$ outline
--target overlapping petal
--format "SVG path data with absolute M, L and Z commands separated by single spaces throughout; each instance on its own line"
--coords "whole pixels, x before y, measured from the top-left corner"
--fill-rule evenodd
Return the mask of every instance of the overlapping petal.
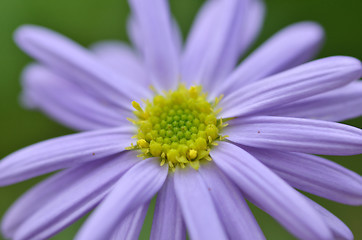
M 362 203 L 362 178 L 357 174 L 339 165 L 325 159 L 315 156 L 305 154 L 282 152 L 266 150 L 255 150 L 248 148 L 248 151 L 256 157 L 294 187 L 336 201 L 346 204 L 359 205 Z
M 227 236 L 218 215 L 211 196 L 208 189 L 199 173 L 193 169 L 188 168 L 186 169 L 176 169 L 174 180 L 176 197 L 181 207 L 182 214 L 190 236 L 193 239 L 213 239 L 218 240 L 227 239 Z
M 267 112 L 274 108 L 280 107 L 286 104 L 309 97 L 341 87 L 361 77 L 362 71 L 362 66 L 360 61 L 354 58 L 341 56 L 330 57 L 310 62 L 251 84 L 249 84 L 226 96 L 221 103 L 222 110 L 220 116 L 224 118 L 234 117 L 260 113 Z
M 333 162 L 317 156 L 299 153 L 286 152 L 248 148 L 247 151 L 271 169 L 292 186 L 301 190 L 314 194 L 339 202 L 346 204 L 358 205 L 362 205 L 362 177 L 355 173 Z
M 110 68 L 103 64 L 92 54 L 82 47 L 69 39 L 54 32 L 48 29 L 37 26 L 26 25 L 19 28 L 15 34 L 15 40 L 22 49 L 41 63 L 51 69 L 58 74 L 65 77 L 103 100 L 122 108 L 127 109 L 131 109 L 128 103 L 132 99 L 140 95 L 139 89 L 130 85 L 125 89 L 121 83 L 125 76 L 121 76 Z
M 68 80 L 56 74 L 45 67 L 40 65 L 29 65 L 23 73 L 23 101 L 26 106 L 33 108 L 38 108 L 59 122 L 72 128 L 78 130 L 92 130 L 118 126 L 121 124 L 127 124 L 127 117 L 132 117 L 132 112 L 115 106 L 96 98 L 78 86 L 72 83 Z
M 284 151 L 299 152 L 327 155 L 353 155 L 362 153 L 362 130 L 348 125 L 337 123 L 318 120 L 314 120 L 284 117 L 262 116 L 242 118 L 233 119 L 229 121 L 230 125 L 225 129 L 224 134 L 228 135 L 228 139 L 234 142 L 248 146 L 271 149 Z
M 119 82 L 120 85 L 125 84 L 141 84 L 140 88 L 143 84 L 147 84 L 147 77 L 146 73 L 144 69 L 144 64 L 141 57 L 129 46 L 125 43 L 118 41 L 103 41 L 92 45 L 90 48 L 93 53 L 97 56 L 99 60 L 111 67 L 115 72 L 119 72 L 121 76 L 126 76 L 129 81 L 128 83 Z
M 132 152 L 127 152 L 118 156 L 78 166 L 62 172 L 41 183 L 27 193 L 15 203 L 5 216 L 2 225 L 2 230 L 6 236 L 16 239 L 46 239 L 68 226 L 89 211 L 104 198 L 114 184 L 125 171 L 138 162 L 136 154 Z
M 116 230 L 115 233 L 112 238 L 114 240 L 127 240 L 138 239 L 139 237 L 140 232 L 142 228 L 145 217 L 148 209 L 149 203 L 146 203 L 127 216 L 120 224 Z
M 353 235 L 351 231 L 343 222 L 330 212 L 318 204 L 308 198 L 305 198 L 308 202 L 322 217 L 325 222 L 332 232 L 334 237 L 334 239 L 339 239 L 352 240 L 354 239 Z
M 188 83 L 197 83 L 195 84 L 205 83 L 204 87 L 208 90 L 212 89 L 213 80 L 225 77 L 232 69 L 235 65 L 240 55 L 241 51 L 245 49 L 248 43 L 250 43 L 250 38 L 254 38 L 257 31 L 248 29 L 248 33 L 244 38 L 243 34 L 247 28 L 248 18 L 255 18 L 249 14 L 253 13 L 263 15 L 257 10 L 248 13 L 248 8 L 251 3 L 249 0 L 231 0 L 229 1 L 210 1 L 206 2 L 203 8 L 198 15 L 196 20 L 192 28 L 185 46 L 185 50 L 182 59 L 182 79 Z M 257 9 L 261 5 L 252 5 Z M 255 28 L 259 27 L 257 21 Z
M 251 0 L 248 4 L 247 15 L 245 21 L 246 21 L 245 28 L 241 33 L 240 31 L 241 35 L 239 38 L 240 42 L 239 48 L 240 46 L 240 55 L 242 55 L 249 47 L 257 37 L 262 27 L 264 21 L 265 13 L 265 5 L 263 0 Z
M 22 181 L 30 178 L 36 176 L 82 163 L 97 160 L 124 151 L 126 147 L 130 145 L 130 140 L 133 134 L 133 128 L 125 127 L 110 129 L 93 131 L 82 133 L 74 134 L 56 138 L 38 143 L 22 149 L 4 158 L 0 163 L 0 172 L 2 173 L 0 177 L 0 185 L 3 186 Z
M 317 119 L 332 121 L 342 121 L 360 116 L 362 113 L 362 81 L 354 81 L 346 86 L 335 90 L 302 100 L 298 101 L 270 111 L 268 115 L 288 116 L 293 117 Z
M 144 56 L 145 52 L 145 47 L 147 47 L 144 42 L 143 34 L 139 24 L 134 16 L 133 15 L 128 18 L 127 27 L 127 31 L 132 43 L 135 48 L 135 49 L 140 56 Z M 173 19 L 172 24 L 172 29 L 173 39 L 176 49 L 180 55 L 183 47 L 183 43 L 181 31 L 176 20 Z
M 269 76 L 306 62 L 316 55 L 324 38 L 324 33 L 322 28 L 318 24 L 311 22 L 301 22 L 287 27 L 277 33 L 257 49 L 240 64 L 228 78 L 224 80 L 219 89 L 214 89 L 220 93 L 230 93 L 246 85 Z
M 94 212 L 84 225 L 76 237 L 76 239 L 110 239 L 118 226 L 127 216 L 130 213 L 149 201 L 158 191 L 162 186 L 167 176 L 168 170 L 167 165 L 160 167 L 158 158 L 150 158 L 145 160 L 141 161 L 124 174 L 115 185 L 113 190 Z M 102 223 L 102 227 L 98 226 Z
M 129 16 L 127 22 L 127 32 L 133 47 L 138 55 L 143 59 L 144 53 L 144 41 L 140 27 L 136 20 L 134 16 Z
M 144 59 L 146 66 L 151 74 L 152 80 L 156 87 L 163 90 L 167 89 L 171 89 L 177 86 L 177 82 L 179 75 L 179 61 L 178 50 L 174 38 L 174 31 L 172 27 L 172 22 L 169 10 L 168 2 L 164 0 L 145 1 L 139 0 L 129 0 L 129 2 L 140 31 L 138 34 L 142 36 L 143 40 Z
M 157 199 L 153 221 L 152 225 L 152 229 L 150 239 L 153 240 L 182 240 L 186 238 L 186 231 L 185 227 L 181 213 L 180 207 L 177 201 L 175 193 L 173 175 L 169 175 L 164 185 L 157 195 Z
M 332 233 L 322 219 L 319 214 L 304 198 L 301 194 L 296 191 L 280 178 L 266 167 L 245 151 L 238 147 L 230 143 L 222 142 L 211 152 L 211 156 L 224 173 L 228 175 L 237 186 L 260 207 L 278 221 L 289 231 L 299 238 L 304 239 L 332 239 Z
M 213 199 L 220 218 L 228 235 L 228 239 L 243 239 L 247 240 L 252 239 L 265 239 L 265 238 L 241 193 L 236 187 L 214 164 L 210 163 L 210 164 L 202 166 L 199 171 L 204 180 Z

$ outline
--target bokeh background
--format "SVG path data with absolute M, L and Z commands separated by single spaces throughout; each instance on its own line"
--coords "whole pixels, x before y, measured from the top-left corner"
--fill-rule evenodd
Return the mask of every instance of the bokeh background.
M 129 8 L 125 0 L 63 0 L 59 1 L 39 0 L 0 0 L 0 136 L 0 158 L 16 150 L 39 141 L 71 133 L 72 131 L 56 123 L 41 113 L 24 109 L 20 106 L 19 99 L 21 88 L 19 78 L 22 68 L 32 60 L 21 52 L 12 41 L 12 33 L 20 25 L 29 23 L 42 25 L 63 33 L 85 46 L 104 39 L 119 39 L 123 41 L 128 41 L 125 25 L 129 12 Z M 298 21 L 311 20 L 319 22 L 325 29 L 327 37 L 325 44 L 318 58 L 333 55 L 350 55 L 362 59 L 362 13 L 362 0 L 350 0 L 346 1 L 334 0 L 266 0 L 267 12 L 263 30 L 251 50 L 257 46 L 281 28 Z M 362 239 L 362 208 L 343 205 L 312 196 L 316 200 L 338 216 L 353 230 L 356 239 Z M 172 11 L 179 23 L 184 37 L 186 36 L 195 15 L 203 1 L 199 0 L 170 0 Z M 36 183 L 45 178 L 40 177 L 28 181 L 0 189 L 0 218 L 15 199 Z M 268 239 L 292 239 L 294 238 L 269 216 L 252 206 L 253 211 L 265 234 Z M 350 157 L 338 157 L 330 158 L 362 175 L 362 155 Z M 51 239 L 72 239 L 84 218 L 56 236 Z M 147 239 L 150 232 L 152 221 L 152 209 L 151 207 L 139 239 Z M 346 122 L 362 129 L 362 117 Z

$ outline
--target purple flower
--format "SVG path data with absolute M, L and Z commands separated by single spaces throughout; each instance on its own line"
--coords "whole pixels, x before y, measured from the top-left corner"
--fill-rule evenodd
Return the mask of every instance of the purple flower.
M 28 106 L 40 109 L 58 121 L 75 129 L 87 131 L 42 142 L 15 152 L 0 162 L 0 185 L 4 186 L 57 170 L 64 169 L 32 189 L 16 202 L 3 219 L 2 231 L 6 237 L 13 239 L 45 239 L 55 234 L 95 208 L 95 210 L 77 235 L 76 239 L 137 239 L 151 198 L 158 192 L 151 239 L 184 239 L 187 230 L 192 239 L 265 239 L 244 199 L 247 199 L 277 220 L 290 232 L 300 239 L 353 239 L 352 233 L 338 218 L 294 189 L 294 188 L 345 204 L 358 205 L 362 204 L 362 180 L 359 175 L 323 158 L 312 155 L 352 155 L 362 153 L 362 130 L 335 122 L 362 115 L 362 83 L 358 80 L 362 74 L 362 64 L 354 58 L 341 56 L 326 58 L 305 63 L 316 54 L 323 39 L 323 31 L 319 25 L 311 22 L 298 23 L 283 29 L 260 47 L 233 70 L 239 58 L 256 36 L 262 23 L 264 6 L 259 0 L 207 1 L 199 13 L 183 48 L 176 23 L 171 18 L 166 0 L 143 1 L 130 0 L 132 15 L 129 22 L 129 31 L 135 50 L 119 42 L 104 42 L 96 45 L 89 51 L 66 38 L 42 27 L 24 26 L 17 30 L 15 38 L 18 45 L 39 62 L 26 68 L 23 75 L 24 101 Z

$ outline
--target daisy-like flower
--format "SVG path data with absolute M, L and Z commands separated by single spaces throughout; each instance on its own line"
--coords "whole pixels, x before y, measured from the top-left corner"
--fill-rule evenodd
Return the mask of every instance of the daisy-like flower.
M 235 68 L 239 57 L 246 50 L 257 34 L 263 18 L 263 2 L 253 0 L 207 1 L 198 15 L 184 47 L 175 22 L 170 15 L 166 0 L 141 1 L 130 0 L 132 15 L 129 22 L 129 31 L 135 50 L 119 42 L 98 43 L 89 51 L 59 34 L 38 26 L 24 26 L 18 29 L 15 36 L 16 42 L 23 50 L 36 59 L 39 63 L 27 67 L 23 75 L 24 99 L 28 106 L 40 109 L 55 119 L 75 129 L 87 131 L 38 143 L 10 155 L 0 162 L 0 184 L 4 186 L 61 169 L 65 169 L 33 188 L 17 201 L 4 217 L 1 230 L 8 239 L 46 239 L 68 226 L 91 210 L 95 209 L 75 239 L 137 239 L 150 201 L 157 194 L 151 239 L 185 239 L 186 229 L 192 239 L 265 239 L 247 204 L 245 198 L 272 216 L 291 233 L 301 239 L 353 239 L 352 233 L 339 219 L 325 209 L 303 195 L 294 188 L 345 204 L 358 205 L 362 204 L 362 181 L 359 175 L 321 157 L 313 155 L 352 155 L 362 153 L 362 130 L 335 122 L 358 116 L 362 113 L 362 84 L 358 81 L 362 73 L 361 63 L 354 58 L 341 56 L 326 58 L 305 63 L 315 55 L 323 38 L 323 31 L 317 23 L 307 22 L 297 23 L 282 30 L 265 43 Z

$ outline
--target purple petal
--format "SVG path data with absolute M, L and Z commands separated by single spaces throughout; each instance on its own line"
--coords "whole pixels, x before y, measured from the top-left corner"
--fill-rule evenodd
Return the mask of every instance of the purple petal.
M 240 43 L 241 53 L 243 53 L 253 42 L 258 35 L 262 27 L 264 21 L 265 11 L 265 5 L 263 1 L 264 0 L 251 0 L 253 1 L 249 1 L 249 2 L 246 19 L 246 24 L 245 28 L 240 37 Z
M 265 239 L 265 238 L 246 202 L 240 192 L 232 182 L 221 172 L 217 168 L 214 163 L 206 164 L 200 167 L 199 171 L 204 180 L 213 199 L 219 215 L 223 223 L 229 239 L 233 239 L 237 240 L 242 239 L 248 240 L 251 239 L 255 240 L 260 239 Z
M 122 77 L 122 81 L 118 81 L 117 83 L 119 87 L 124 88 L 124 86 L 130 87 L 138 89 L 138 94 L 141 94 L 142 98 L 134 96 L 133 100 L 137 99 L 137 100 L 141 99 L 152 98 L 153 93 L 150 87 L 151 83 L 147 75 L 146 68 L 140 56 L 137 55 L 127 44 L 117 41 L 104 41 L 95 44 L 91 46 L 91 49 L 98 58 L 102 62 L 110 67 L 116 73 Z
M 82 165 L 62 172 L 41 183 L 27 193 L 15 203 L 7 213 L 3 221 L 2 230 L 6 235 L 15 239 L 47 239 L 71 224 L 92 209 L 109 191 L 113 185 L 123 173 L 137 162 L 137 158 L 134 152 L 128 152 L 119 156 Z
M 240 118 L 228 121 L 230 125 L 225 129 L 224 134 L 228 135 L 228 139 L 232 141 L 243 145 L 284 151 L 299 152 L 327 155 L 353 155 L 362 153 L 362 130 L 351 126 L 338 123 L 316 120 L 283 117 L 263 116 L 256 116 L 258 117 Z
M 226 118 L 253 114 L 268 111 L 273 108 L 280 107 L 286 104 L 341 87 L 360 77 L 362 73 L 362 66 L 359 60 L 350 57 L 337 56 L 322 59 L 307 63 L 300 66 L 248 85 L 226 96 L 220 104 L 222 108 L 221 117 Z
M 250 42 L 250 39 L 240 38 L 246 30 L 248 1 L 242 0 L 231 0 L 229 1 L 208 1 L 198 15 L 187 41 L 182 61 L 182 79 L 189 83 L 206 83 L 206 91 L 211 89 L 213 80 L 222 78 L 231 72 L 237 61 L 243 48 L 245 49 L 245 42 Z M 247 36 L 250 37 L 250 31 Z
M 148 202 L 158 191 L 162 186 L 167 176 L 168 168 L 165 164 L 162 168 L 158 158 L 150 158 L 145 160 L 141 161 L 124 174 L 116 184 L 111 192 L 90 217 L 80 231 L 76 237 L 76 239 L 110 239 L 112 233 L 114 233 L 119 223 L 123 221 L 128 215 L 142 205 Z
M 173 35 L 173 39 L 175 43 L 177 51 L 179 58 L 181 55 L 182 50 L 183 52 L 183 39 L 181 30 L 176 20 L 174 19 L 172 19 Z
M 206 1 L 198 13 L 190 31 L 187 38 L 184 51 L 181 60 L 181 79 L 189 84 L 198 84 L 202 81 L 200 77 L 201 65 L 204 59 L 206 59 L 206 52 L 209 48 L 209 44 L 204 44 L 209 41 L 210 37 L 213 33 L 214 27 L 217 20 L 216 16 L 224 3 L 221 1 Z
M 243 54 L 249 47 L 253 42 L 258 35 L 261 29 L 263 23 L 265 12 L 265 3 L 261 0 L 253 0 L 248 2 L 248 9 L 246 13 L 247 15 L 245 21 L 246 21 L 244 30 L 239 32 L 242 34 L 238 38 L 240 50 L 236 51 L 240 53 L 239 56 Z M 214 98 L 226 93 L 230 92 L 235 89 L 235 87 L 238 82 L 234 82 L 234 87 L 229 90 L 227 86 L 229 85 L 224 79 L 234 79 L 229 77 L 233 70 L 231 70 L 229 74 L 222 78 L 216 79 L 220 81 L 214 82 L 214 87 L 210 88 L 210 92 L 209 93 L 210 99 L 214 99 Z
M 317 119 L 332 121 L 342 121 L 360 116 L 362 113 L 362 82 L 358 81 L 355 81 L 344 87 L 325 93 L 320 94 L 312 97 L 283 106 L 268 113 L 270 115 L 286 116 L 295 117 Z
M 133 15 L 129 16 L 131 17 L 128 17 L 127 25 L 127 29 L 128 35 L 131 41 L 133 46 L 140 57 L 144 58 L 145 51 L 144 48 L 145 48 L 144 39 L 142 34 L 142 30 L 140 29 L 140 25 L 137 21 Z
M 145 52 L 145 45 L 141 27 L 140 26 L 140 25 L 135 18 L 135 16 L 131 15 L 128 19 L 127 24 L 127 28 L 128 34 L 134 47 L 135 47 L 138 54 L 142 56 L 144 56 Z M 172 18 L 172 28 L 173 40 L 175 44 L 178 53 L 181 53 L 183 45 L 181 31 L 176 20 Z
M 132 141 L 133 129 L 129 127 L 118 128 L 81 133 L 60 137 L 38 143 L 22 149 L 4 158 L 0 163 L 0 187 L 18 182 L 40 175 L 60 169 L 73 166 L 84 162 L 96 160 L 124 151 L 126 147 L 130 145 Z
M 142 228 L 149 204 L 150 203 L 146 203 L 133 212 L 128 215 L 120 224 L 118 228 L 112 238 L 114 240 L 127 240 L 138 239 L 139 237 L 140 232 Z
M 173 176 L 169 175 L 164 185 L 157 195 L 157 200 L 154 215 L 150 240 L 181 240 L 186 239 L 186 231 L 184 223 L 182 217 L 180 207 L 178 204 L 175 193 Z
M 328 228 L 320 216 L 308 203 L 301 194 L 296 191 L 266 167 L 245 151 L 235 145 L 225 142 L 220 142 L 218 146 L 211 152 L 211 156 L 215 162 L 228 177 L 250 198 L 260 207 L 278 221 L 289 231 L 300 239 L 332 239 L 332 235 Z
M 174 33 L 172 27 L 172 21 L 169 10 L 168 2 L 164 0 L 145 1 L 139 0 L 129 0 L 129 3 L 141 31 L 143 39 L 145 64 L 152 75 L 154 83 L 158 88 L 165 89 L 176 87 L 179 73 L 179 59 L 177 47 L 177 44 L 174 39 Z
M 113 72 L 112 69 L 103 64 L 93 55 L 81 46 L 62 36 L 52 31 L 42 27 L 28 25 L 18 28 L 15 34 L 15 40 L 20 47 L 27 53 L 58 74 L 67 78 L 88 91 L 89 91 L 105 101 L 125 109 L 131 109 L 129 101 L 139 94 L 139 90 L 136 86 L 129 85 L 126 90 L 123 85 L 119 83 L 124 77 Z
M 238 38 L 238 44 L 239 50 L 235 51 L 239 53 L 239 58 L 245 53 L 252 44 L 259 34 L 262 27 L 264 21 L 265 11 L 265 6 L 264 1 L 260 0 L 253 0 L 248 2 L 244 28 L 240 33 L 241 34 Z M 208 96 L 212 99 L 221 95 L 233 91 L 228 89 L 228 82 L 225 82 L 225 79 L 233 79 L 229 77 L 234 70 L 232 68 L 229 73 L 222 78 L 219 78 L 217 82 L 212 85 L 215 86 L 210 88 Z M 235 81 L 233 90 L 235 90 L 235 86 L 239 83 Z M 235 61 L 234 67 L 237 63 Z
M 147 84 L 147 78 L 144 65 L 140 57 L 136 54 L 134 50 L 130 48 L 127 44 L 119 41 L 103 41 L 92 45 L 91 50 L 102 62 L 112 68 L 114 72 L 119 72 L 121 76 L 126 76 L 128 80 L 130 80 L 129 84 L 135 83 L 138 84 Z
M 353 234 L 351 231 L 343 222 L 330 212 L 318 204 L 308 198 L 304 198 L 307 199 L 309 204 L 321 215 L 324 221 L 333 233 L 334 239 L 341 239 L 352 240 L 354 239 Z
M 292 186 L 304 191 L 345 204 L 358 205 L 362 205 L 362 178 L 357 174 L 333 162 L 320 157 L 306 154 L 285 152 L 248 148 L 247 151 L 271 169 Z
M 227 93 L 232 92 L 246 85 L 271 75 L 298 65 L 303 63 L 309 60 L 316 55 L 324 38 L 324 33 L 322 28 L 318 24 L 311 22 L 301 22 L 287 27 L 276 34 L 245 59 L 229 78 L 223 82 L 221 93 Z
M 177 168 L 174 177 L 174 183 L 176 196 L 181 208 L 182 214 L 189 234 L 191 239 L 228 239 L 218 215 L 211 196 L 207 187 L 199 173 L 190 167 L 189 167 L 186 169 Z
M 33 64 L 27 67 L 23 74 L 23 85 L 24 89 L 23 96 L 23 100 L 24 104 L 32 108 L 38 108 L 56 120 L 76 130 L 89 130 L 100 129 L 108 127 L 115 127 L 128 122 L 126 118 L 132 116 L 132 112 L 114 106 L 101 101 L 68 80 L 54 73 L 45 67 Z

